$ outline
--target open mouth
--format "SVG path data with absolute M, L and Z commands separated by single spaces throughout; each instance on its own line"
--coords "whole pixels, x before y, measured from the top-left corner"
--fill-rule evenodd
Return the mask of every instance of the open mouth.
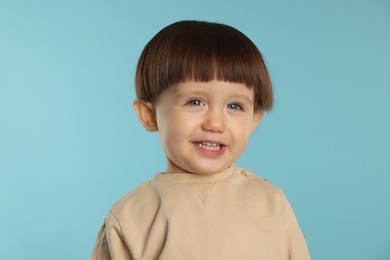
M 219 144 L 220 143 L 206 142 L 199 142 L 197 145 L 202 148 L 206 150 L 215 151 L 217 151 L 221 149 L 223 145 Z

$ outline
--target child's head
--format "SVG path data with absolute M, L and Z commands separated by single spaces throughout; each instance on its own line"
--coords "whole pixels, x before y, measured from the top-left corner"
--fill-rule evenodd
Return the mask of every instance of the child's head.
M 165 89 L 179 82 L 192 81 L 207 82 L 213 80 L 225 81 L 245 84 L 248 88 L 254 88 L 254 110 L 268 110 L 272 109 L 273 98 L 270 78 L 260 52 L 250 39 L 234 28 L 221 24 L 197 21 L 180 21 L 166 27 L 153 37 L 143 50 L 137 67 L 136 78 L 136 92 L 139 99 L 144 101 L 153 102 Z
M 216 173 L 230 167 L 244 151 L 251 134 L 261 119 L 264 110 L 272 109 L 272 89 L 267 71 L 260 53 L 254 44 L 242 33 L 231 27 L 219 24 L 193 21 L 184 21 L 170 25 L 158 33 L 146 46 L 139 60 L 136 77 L 137 99 L 133 105 L 140 121 L 148 131 L 158 131 L 167 162 L 166 172 L 186 172 L 202 174 Z

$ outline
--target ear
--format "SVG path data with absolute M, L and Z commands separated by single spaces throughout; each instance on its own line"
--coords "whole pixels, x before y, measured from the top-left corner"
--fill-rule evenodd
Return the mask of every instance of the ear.
M 135 111 L 137 115 L 139 120 L 144 127 L 147 131 L 153 132 L 158 130 L 157 125 L 155 108 L 153 104 L 151 102 L 147 102 L 137 99 L 133 102 L 133 108 Z
M 261 120 L 264 114 L 264 111 L 260 110 L 256 111 L 255 111 L 253 116 L 252 127 L 251 132 L 253 132 L 256 128 L 258 124 Z

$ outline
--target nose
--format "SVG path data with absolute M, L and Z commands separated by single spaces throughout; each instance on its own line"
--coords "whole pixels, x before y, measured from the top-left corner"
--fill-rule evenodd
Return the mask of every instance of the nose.
M 225 120 L 222 111 L 219 111 L 215 109 L 216 110 L 210 110 L 206 113 L 203 121 L 201 126 L 204 131 L 217 132 L 223 132 L 225 129 Z

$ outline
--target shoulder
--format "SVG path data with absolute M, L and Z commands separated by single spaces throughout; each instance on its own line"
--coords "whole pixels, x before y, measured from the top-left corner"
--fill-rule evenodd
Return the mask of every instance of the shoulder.
M 260 177 L 252 172 L 237 166 L 232 179 L 232 181 L 237 188 L 237 192 L 246 198 L 259 202 L 259 205 L 273 205 L 280 209 L 284 208 L 285 198 L 284 193 L 282 189 L 276 185 L 273 184 L 268 180 L 264 178 Z
M 260 177 L 254 173 L 245 169 L 241 168 L 237 166 L 235 171 L 234 176 L 237 180 L 238 181 L 243 183 L 243 184 L 253 188 L 257 190 L 261 190 L 270 193 L 275 194 L 279 194 L 283 193 L 281 188 L 271 183 L 268 179 Z
M 119 220 L 128 218 L 128 217 L 136 212 L 142 212 L 146 204 L 149 209 L 158 207 L 159 203 L 159 195 L 154 186 L 152 181 L 146 181 L 131 191 L 126 194 L 121 198 L 111 207 L 110 212 L 113 216 Z

